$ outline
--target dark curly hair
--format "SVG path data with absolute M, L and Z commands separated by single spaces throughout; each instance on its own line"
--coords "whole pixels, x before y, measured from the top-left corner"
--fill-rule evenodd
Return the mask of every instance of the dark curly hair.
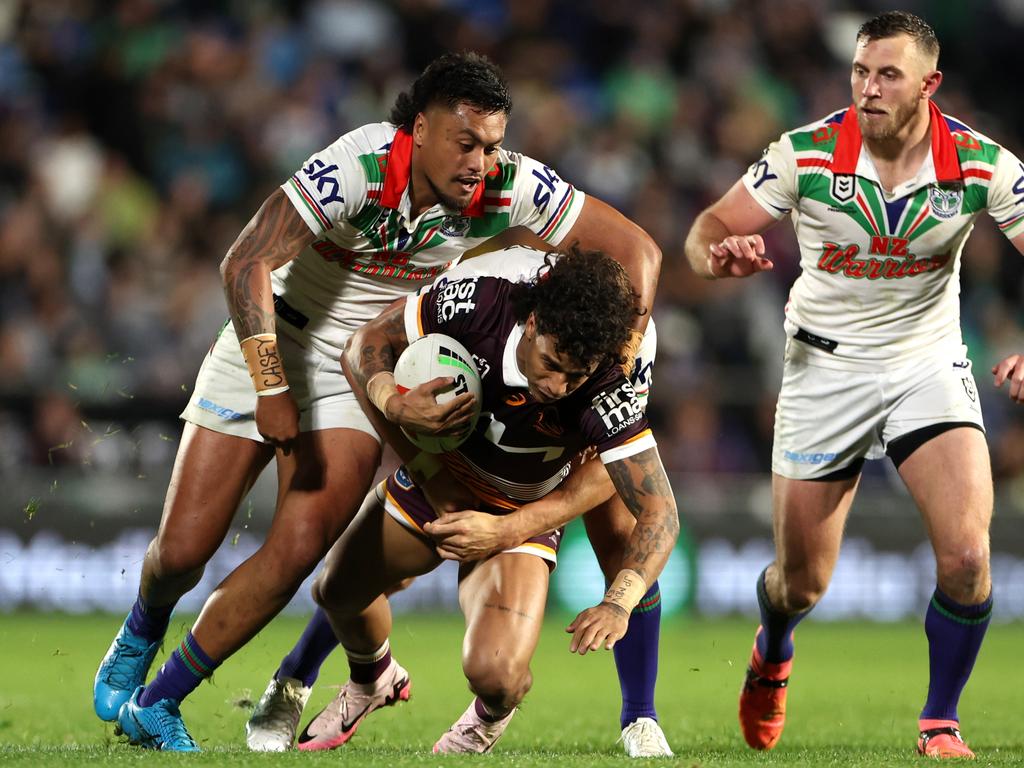
M 607 361 L 622 363 L 621 351 L 629 337 L 633 319 L 640 313 L 636 305 L 637 296 L 625 271 L 619 263 L 599 251 L 585 251 L 573 247 L 563 255 L 549 253 L 546 260 L 550 270 L 531 281 L 518 283 L 512 287 L 511 299 L 516 319 L 523 323 L 533 312 L 538 334 L 551 335 L 559 352 L 586 366 L 596 362 L 600 365 Z
M 933 58 L 937 61 L 940 50 L 939 42 L 932 27 L 922 19 L 910 13 L 903 11 L 889 11 L 876 16 L 866 22 L 859 28 L 856 39 L 870 41 L 890 38 L 902 34 L 908 35 L 915 43 L 920 51 Z
M 451 109 L 462 103 L 468 104 L 486 114 L 502 113 L 511 114 L 512 104 L 507 85 L 499 68 L 488 57 L 472 52 L 444 54 L 433 61 L 414 82 L 409 91 L 399 94 L 391 111 L 390 122 L 411 132 L 416 116 L 432 104 L 442 104 Z

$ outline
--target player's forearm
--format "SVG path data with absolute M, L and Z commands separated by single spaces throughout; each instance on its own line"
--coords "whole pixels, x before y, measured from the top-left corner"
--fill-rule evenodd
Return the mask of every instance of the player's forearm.
M 719 243 L 731 234 L 725 224 L 710 209 L 706 209 L 695 220 L 687 236 L 684 247 L 686 257 L 691 267 L 696 274 L 707 279 L 714 279 L 709 258 L 711 244 Z
M 503 518 L 503 522 L 509 527 L 509 537 L 519 542 L 558 528 L 608 500 L 615 492 L 615 488 L 601 461 L 596 459 L 585 462 L 571 473 L 568 478 L 553 491 L 537 501 L 526 504 Z
M 672 551 L 679 533 L 679 518 L 674 495 L 656 448 L 652 448 L 626 459 L 610 463 L 606 467 L 618 493 L 637 521 L 628 541 L 620 568 L 636 572 L 648 586 L 659 576 Z
M 267 198 L 256 214 L 243 229 L 228 251 L 220 266 L 229 312 L 237 334 L 240 340 L 259 334 L 275 332 L 275 323 L 273 296 L 270 279 L 271 271 L 297 257 L 303 248 L 313 240 L 313 235 L 280 188 Z

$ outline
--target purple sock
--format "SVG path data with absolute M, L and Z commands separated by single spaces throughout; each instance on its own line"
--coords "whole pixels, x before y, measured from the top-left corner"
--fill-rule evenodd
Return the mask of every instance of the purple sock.
M 214 661 L 201 649 L 190 631 L 180 645 L 163 665 L 152 682 L 145 687 L 139 698 L 140 706 L 146 707 L 164 699 L 170 699 L 179 703 L 205 679 L 211 676 L 219 663 Z
M 622 728 L 641 717 L 657 718 L 654 702 L 654 696 L 657 677 L 661 608 L 661 600 L 659 584 L 656 580 L 630 615 L 626 635 L 614 645 L 613 651 L 622 697 L 620 724 Z
M 151 643 L 162 639 L 166 633 L 168 627 L 171 614 L 175 606 L 151 606 L 146 603 L 140 593 L 137 598 L 127 619 L 127 625 L 132 633 L 145 639 Z
M 766 568 L 760 575 L 757 581 L 757 597 L 760 610 L 762 630 L 755 640 L 762 660 L 769 663 L 780 663 L 791 659 L 794 653 L 792 632 L 801 620 L 807 616 L 810 610 L 792 614 L 787 614 L 776 610 L 769 601 L 765 585 Z
M 289 677 L 298 679 L 307 687 L 311 687 L 316 681 L 322 664 L 339 643 L 323 609 L 319 607 L 310 620 L 297 643 L 284 659 L 275 674 L 275 678 Z
M 354 683 L 366 685 L 373 683 L 381 677 L 391 664 L 392 658 L 389 641 L 385 640 L 381 647 L 375 652 L 368 654 L 361 654 L 346 650 L 350 671 L 350 678 Z
M 925 629 L 929 645 L 929 660 L 930 674 L 928 696 L 920 717 L 924 719 L 958 720 L 957 707 L 961 693 L 970 675 L 991 618 L 993 602 L 991 594 L 982 604 L 967 606 L 957 603 L 936 587 L 926 613 Z

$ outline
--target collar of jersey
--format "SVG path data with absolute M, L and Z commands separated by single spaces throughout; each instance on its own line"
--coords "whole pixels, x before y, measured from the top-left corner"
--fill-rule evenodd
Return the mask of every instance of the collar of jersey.
M 389 149 L 384 181 L 380 201 L 382 207 L 398 210 L 404 208 L 407 219 L 411 202 L 407 193 L 410 181 L 413 140 L 411 134 L 403 128 L 398 128 Z M 484 214 L 483 196 L 485 184 L 479 183 L 468 207 L 460 211 L 454 211 L 442 206 L 448 212 L 471 217 L 478 217 Z
M 505 346 L 502 362 L 502 369 L 503 381 L 506 386 L 514 388 L 528 389 L 528 380 L 519 367 L 516 353 L 519 342 L 524 334 L 525 324 L 516 324 L 512 329 Z
M 929 99 L 931 139 L 930 164 L 927 160 L 921 170 L 930 177 L 924 181 L 921 173 L 898 189 L 902 190 L 909 185 L 920 187 L 925 183 L 962 181 L 963 177 L 954 141 L 944 117 L 935 103 Z M 831 162 L 831 171 L 837 175 L 857 175 L 879 181 L 877 172 L 868 154 L 862 151 L 862 137 L 857 119 L 855 106 L 851 105 L 847 110 L 841 123 Z

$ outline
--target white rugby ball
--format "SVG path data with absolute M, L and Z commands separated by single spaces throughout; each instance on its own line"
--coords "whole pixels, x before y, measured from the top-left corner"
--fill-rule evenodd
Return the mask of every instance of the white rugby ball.
M 452 337 L 438 333 L 430 333 L 412 342 L 402 353 L 396 363 L 394 372 L 395 382 L 400 394 L 438 377 L 451 377 L 455 379 L 454 384 L 436 394 L 436 402 L 445 403 L 466 392 L 472 393 L 475 397 L 474 412 L 471 419 L 471 428 L 460 437 L 423 435 L 401 428 L 409 440 L 422 450 L 431 453 L 442 453 L 453 450 L 465 440 L 475 427 L 481 409 L 482 389 L 480 377 L 472 356 L 463 344 Z

